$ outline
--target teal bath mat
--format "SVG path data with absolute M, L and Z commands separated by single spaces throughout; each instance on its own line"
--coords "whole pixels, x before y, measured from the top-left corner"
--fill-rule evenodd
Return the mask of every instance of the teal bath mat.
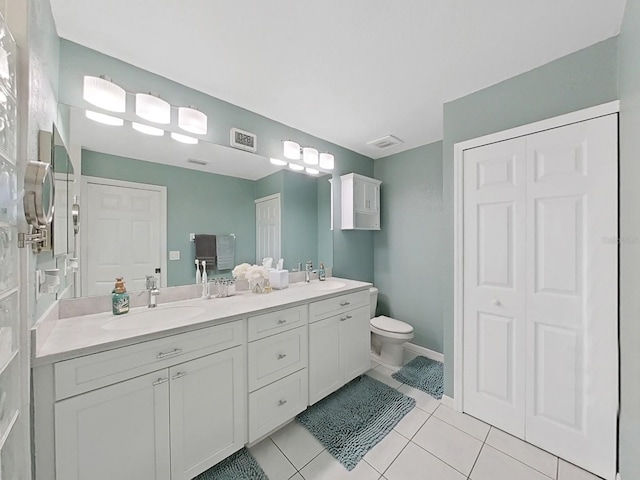
M 419 356 L 409 362 L 397 372 L 391 375 L 393 378 L 425 392 L 437 399 L 441 399 L 443 394 L 443 363 L 420 356 Z
M 268 478 L 257 462 L 251 455 L 246 448 L 242 449 L 228 457 L 222 461 L 196 477 L 192 480 L 268 480 Z
M 349 470 L 353 469 L 369 450 L 382 440 L 415 405 L 415 400 L 380 382 L 364 374 L 355 379 L 337 391 L 310 407 L 297 417 L 297 421 L 307 428 L 329 452 Z

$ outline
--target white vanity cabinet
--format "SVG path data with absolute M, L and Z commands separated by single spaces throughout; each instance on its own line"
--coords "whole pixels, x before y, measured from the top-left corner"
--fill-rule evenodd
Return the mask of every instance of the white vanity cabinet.
M 369 291 L 339 296 L 310 304 L 309 349 L 309 405 L 315 403 L 369 369 L 370 365 L 369 304 L 370 299 Z
M 341 176 L 341 228 L 344 230 L 380 230 L 380 186 L 382 182 L 378 180 L 353 173 Z

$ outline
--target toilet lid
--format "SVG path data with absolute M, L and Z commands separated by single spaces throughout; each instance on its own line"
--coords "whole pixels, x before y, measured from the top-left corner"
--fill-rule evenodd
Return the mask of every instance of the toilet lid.
M 413 327 L 406 323 L 389 317 L 383 316 L 377 316 L 379 317 L 372 318 L 370 322 L 372 326 L 381 330 L 386 331 L 393 333 L 408 334 L 413 332 Z

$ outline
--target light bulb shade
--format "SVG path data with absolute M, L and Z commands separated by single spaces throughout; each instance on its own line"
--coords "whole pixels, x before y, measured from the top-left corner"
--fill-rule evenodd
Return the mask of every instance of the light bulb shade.
M 300 160 L 300 145 L 293 141 L 288 140 L 283 142 L 283 153 L 286 158 L 293 160 Z
M 205 135 L 207 132 L 207 115 L 194 108 L 188 107 L 179 107 L 178 112 L 178 123 L 179 127 L 186 131 L 196 134 Z
M 106 125 L 115 126 L 122 126 L 125 124 L 123 119 L 104 114 L 89 110 L 87 110 L 85 114 L 87 118 L 92 120 Z
M 317 149 L 310 147 L 303 147 L 303 159 L 304 163 L 311 165 L 318 165 L 319 161 L 319 153 Z
M 132 127 L 133 129 L 142 133 L 154 136 L 164 136 L 164 130 L 159 128 L 134 122 L 132 122 Z
M 126 108 L 126 93 L 124 89 L 109 80 L 105 78 L 92 76 L 84 76 L 83 98 L 91 104 L 103 109 L 115 112 L 125 112 Z
M 334 157 L 332 154 L 328 153 L 321 153 L 319 156 L 319 164 L 320 168 L 327 169 L 329 170 L 334 169 Z
M 306 170 L 307 173 L 313 175 L 318 175 L 320 173 L 319 170 L 312 168 L 307 167 Z
M 171 138 L 179 142 L 187 144 L 198 144 L 198 139 L 196 138 L 181 134 L 173 132 L 171 132 Z
M 302 166 L 294 163 L 289 163 L 289 168 L 292 170 L 296 171 L 300 171 L 304 170 L 305 167 Z
M 282 166 L 287 165 L 287 162 L 276 158 L 270 158 L 270 163 L 274 164 L 272 165 Z
M 150 94 L 136 93 L 135 110 L 136 115 L 146 120 L 161 124 L 169 124 L 171 115 L 171 107 L 169 103 L 158 97 Z

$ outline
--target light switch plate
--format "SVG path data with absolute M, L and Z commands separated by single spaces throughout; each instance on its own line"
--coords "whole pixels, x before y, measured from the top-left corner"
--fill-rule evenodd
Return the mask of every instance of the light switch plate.
M 180 251 L 170 251 L 169 254 L 169 260 L 180 260 Z
M 190 233 L 189 236 L 189 241 L 191 242 L 195 242 L 195 233 Z

